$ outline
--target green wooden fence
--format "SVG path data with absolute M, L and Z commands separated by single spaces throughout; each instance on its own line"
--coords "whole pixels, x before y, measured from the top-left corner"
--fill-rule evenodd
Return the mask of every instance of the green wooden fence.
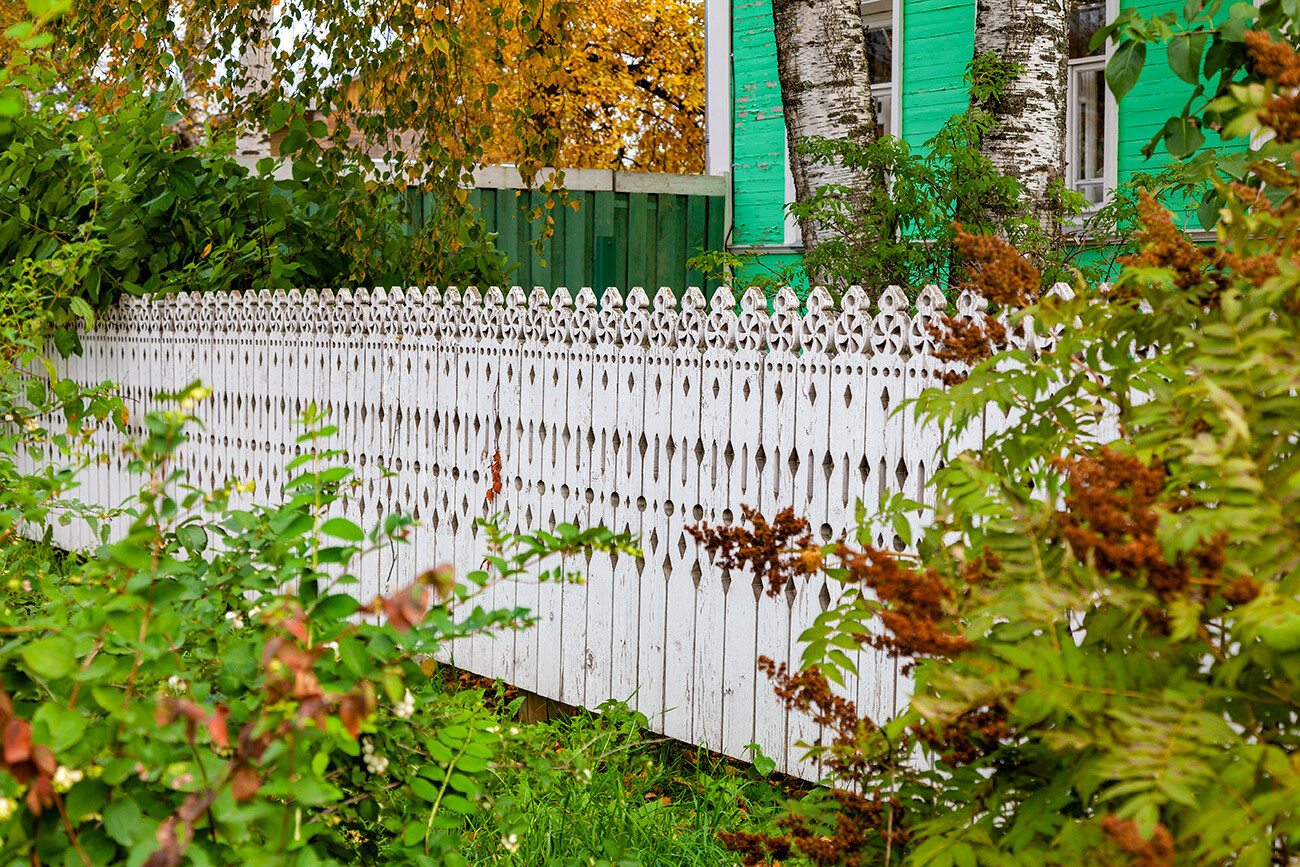
M 686 265 L 702 251 L 722 250 L 725 240 L 725 196 L 721 178 L 602 172 L 566 172 L 566 188 L 577 209 L 555 207 L 543 213 L 555 219 L 555 233 L 539 245 L 543 221 L 529 221 L 528 212 L 545 204 L 546 193 L 504 186 L 485 186 L 482 180 L 502 182 L 498 171 L 482 179 L 470 195 L 470 202 L 483 218 L 489 231 L 497 234 L 496 245 L 516 267 L 509 282 L 525 287 L 568 288 L 592 287 L 599 292 L 609 286 L 645 288 L 650 296 L 661 286 L 669 286 L 679 295 L 689 286 L 701 286 L 709 296 L 718 283 Z M 434 203 L 418 195 L 412 202 L 412 223 L 422 227 Z

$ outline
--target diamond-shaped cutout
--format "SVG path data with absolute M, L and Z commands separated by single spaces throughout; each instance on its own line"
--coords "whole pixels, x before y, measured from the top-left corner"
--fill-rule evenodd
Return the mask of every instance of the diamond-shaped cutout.
M 571 432 L 568 426 L 566 425 L 562 433 L 562 441 L 563 445 L 566 449 L 571 439 Z
M 721 584 L 724 595 L 728 593 L 732 583 L 731 575 L 729 570 L 723 570 L 721 578 Z
M 529 384 L 532 385 L 535 383 L 536 377 L 536 367 L 529 368 Z
M 553 387 L 558 385 L 558 381 L 559 377 L 558 372 L 559 371 L 553 370 L 553 374 L 552 379 L 553 383 Z
M 656 527 L 652 531 L 649 538 L 651 551 L 657 549 L 659 544 L 659 535 Z
M 608 388 L 609 381 L 608 372 L 602 372 L 602 379 L 601 383 L 603 388 Z
M 596 441 L 596 437 L 594 433 L 594 429 L 589 428 L 586 440 L 587 446 L 589 452 L 593 449 Z
M 646 435 L 642 432 L 638 445 L 639 452 L 641 457 L 643 458 L 648 448 L 648 441 Z
M 749 399 L 751 392 L 751 388 L 750 384 L 748 380 L 746 380 L 743 385 L 742 390 L 743 395 L 746 400 Z
M 755 464 L 758 472 L 761 474 L 767 462 L 767 457 L 764 447 L 760 445 L 755 454 Z
M 820 609 L 824 612 L 828 609 L 830 602 L 830 596 L 828 586 L 823 582 L 818 598 Z
M 796 596 L 796 590 L 794 586 L 794 581 L 787 581 L 784 592 L 788 606 L 792 607 Z
M 881 390 L 881 401 L 882 409 L 887 412 L 889 408 L 890 400 L 888 389 L 886 388 Z
M 865 483 L 870 474 L 870 468 L 867 460 L 864 456 L 861 460 L 858 467 L 858 471 L 860 476 L 860 480 Z
M 656 376 L 654 386 L 657 395 L 662 389 L 662 377 L 657 374 Z
M 800 464 L 800 460 L 796 452 L 792 450 L 789 455 L 787 463 L 790 473 L 792 476 L 796 475 Z
M 669 557 L 665 556 L 662 566 L 665 579 L 668 579 L 671 575 L 671 565 Z
M 680 535 L 679 538 L 678 548 L 679 550 L 679 557 L 684 557 L 687 549 L 687 544 L 684 535 Z
M 762 595 L 764 589 L 764 585 L 759 577 L 755 576 L 750 584 L 756 601 L 758 601 Z
M 713 396 L 716 400 L 720 392 L 720 383 L 719 379 L 715 378 L 713 384 Z
M 705 455 L 705 448 L 702 440 L 698 440 L 695 449 L 695 458 L 698 463 L 702 463 Z
M 816 388 L 815 383 L 810 383 L 808 387 L 808 392 L 809 401 L 815 404 L 817 399 L 817 392 Z
M 584 380 L 583 372 L 580 368 L 576 376 L 576 383 L 579 388 L 581 388 Z
M 675 440 L 670 438 L 667 441 L 665 448 L 666 453 L 669 461 L 671 461 L 677 449 Z
M 903 459 L 901 457 L 895 471 L 898 484 L 898 491 L 902 491 L 908 477 L 909 473 Z
M 629 391 L 633 390 L 635 383 L 635 378 L 633 374 L 629 372 L 627 383 L 627 387 Z
M 689 395 L 691 388 L 691 381 L 688 379 L 684 379 L 682 384 L 683 388 L 683 395 Z
M 832 474 L 834 467 L 834 460 L 829 452 L 825 454 L 822 466 L 826 480 L 829 480 Z
M 850 386 L 846 385 L 845 391 L 843 397 L 846 407 L 850 406 L 852 398 L 852 391 Z
M 728 442 L 724 449 L 723 455 L 725 463 L 729 470 L 735 458 L 735 452 L 731 442 Z
M 697 590 L 699 587 L 702 576 L 702 569 L 698 560 L 692 565 L 691 575 L 693 583 Z

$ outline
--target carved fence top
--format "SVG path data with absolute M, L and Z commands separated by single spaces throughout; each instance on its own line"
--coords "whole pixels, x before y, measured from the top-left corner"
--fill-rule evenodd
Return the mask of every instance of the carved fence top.
M 862 286 L 852 286 L 835 304 L 829 291 L 817 286 L 802 300 L 789 288 L 781 288 L 770 301 L 760 288 L 748 288 L 738 301 L 729 289 L 720 286 L 708 301 L 700 289 L 692 286 L 679 300 L 669 288 L 661 288 L 652 299 L 638 286 L 625 293 L 611 286 L 598 296 L 586 286 L 573 295 L 563 287 L 552 293 L 538 287 L 527 293 L 522 289 L 408 287 L 174 294 L 150 297 L 126 296 L 100 318 L 100 330 L 162 329 L 183 335 L 213 334 L 231 338 L 245 332 L 279 333 L 289 340 L 300 334 L 386 341 L 419 340 L 443 342 L 486 340 L 712 350 L 881 355 L 929 354 L 936 342 L 931 330 L 949 306 L 942 289 L 930 284 L 920 290 L 913 305 L 901 287 L 890 285 L 876 299 L 877 314 Z M 974 318 L 987 307 L 984 298 L 966 291 L 954 301 L 958 318 Z M 1036 333 L 1032 322 L 1009 339 L 1019 348 L 1042 348 L 1052 335 Z M 1074 294 L 1068 285 L 1059 282 L 1049 292 L 1065 298 Z

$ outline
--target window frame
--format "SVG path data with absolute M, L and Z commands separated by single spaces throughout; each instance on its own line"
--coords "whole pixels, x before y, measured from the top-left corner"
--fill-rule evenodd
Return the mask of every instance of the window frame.
M 1100 202 L 1087 206 L 1076 222 L 1080 223 L 1111 202 L 1118 175 L 1118 141 L 1119 129 L 1117 103 L 1109 87 L 1103 81 L 1103 170 L 1102 174 L 1103 194 Z M 1079 129 L 1077 103 L 1074 97 L 1074 71 L 1079 68 L 1097 68 L 1103 71 L 1110 60 L 1114 49 L 1112 41 L 1108 39 L 1103 52 L 1094 56 L 1067 60 L 1068 65 L 1066 86 L 1067 90 L 1065 169 L 1066 186 L 1072 190 L 1076 190 L 1072 169 L 1078 159 Z M 1119 0 L 1105 0 L 1105 23 L 1111 22 L 1118 13 Z

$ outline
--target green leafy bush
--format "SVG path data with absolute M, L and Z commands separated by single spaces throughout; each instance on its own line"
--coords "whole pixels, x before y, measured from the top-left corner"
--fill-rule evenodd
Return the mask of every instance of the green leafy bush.
M 477 591 L 494 581 L 512 579 L 550 555 L 630 544 L 600 528 L 515 537 L 488 526 L 489 549 L 482 568 L 456 576 L 449 565 L 426 572 L 398 591 L 363 605 L 347 593 L 358 562 L 403 539 L 411 519 L 392 515 L 367 531 L 328 512 L 347 493 L 352 475 L 323 444 L 334 429 L 309 414 L 281 505 L 232 507 L 233 483 L 213 492 L 193 489 L 172 465 L 203 389 L 197 384 L 174 396 L 179 408 L 146 417 L 147 438 L 127 448 L 142 487 L 128 505 L 129 531 L 110 539 L 102 517 L 76 503 L 77 466 L 86 460 L 82 441 L 90 426 L 122 421 L 122 404 L 100 390 L 86 391 L 46 373 L 29 347 L 5 374 L 0 432 L 0 546 L 43 536 L 56 520 L 90 520 L 104 540 L 97 549 L 48 569 L 29 560 L 7 598 L 10 612 L 22 604 L 22 621 L 6 617 L 0 645 L 0 863 L 181 864 L 466 863 L 456 852 L 466 823 L 489 823 L 493 774 L 513 737 L 479 701 L 439 693 L 421 671 L 418 661 L 461 635 L 526 625 L 527 611 L 486 611 L 474 604 Z
M 896 498 L 853 539 L 823 547 L 799 547 L 807 524 L 788 512 L 772 524 L 701 530 L 706 543 L 737 565 L 769 550 L 760 565 L 780 578 L 817 571 L 845 584 L 845 595 L 806 632 L 802 672 L 764 662 L 794 708 L 811 713 L 830 733 L 812 752 L 837 773 L 836 788 L 802 805 L 779 835 L 734 834 L 728 841 L 754 863 L 799 853 L 818 864 L 1004 865 L 1291 865 L 1300 853 L 1300 373 L 1300 176 L 1292 160 L 1300 144 L 1300 62 L 1288 26 L 1241 36 L 1248 75 L 1269 81 L 1261 101 L 1250 87 L 1228 88 L 1215 110 L 1265 126 L 1275 137 L 1248 168 L 1249 184 L 1211 180 L 1222 204 L 1215 247 L 1193 245 L 1152 197 L 1141 201 L 1139 249 L 1108 289 L 1080 283 L 1071 300 L 1040 294 L 1041 279 L 1012 247 L 989 237 L 958 239 L 975 289 L 1000 310 L 945 322 L 939 332 L 956 375 L 948 388 L 925 391 L 912 407 L 947 433 L 947 465 L 935 476 L 925 532 L 913 539 L 908 520 L 918 505 Z M 834 692 L 858 647 L 903 658 L 914 674 L 914 696 L 894 719 L 868 720 Z M 873 547 L 878 520 L 916 547 L 906 555 Z M 955 436 L 987 421 L 989 434 L 973 451 L 955 454 Z M 1003 328 L 1038 335 L 1028 348 L 1007 348 Z

